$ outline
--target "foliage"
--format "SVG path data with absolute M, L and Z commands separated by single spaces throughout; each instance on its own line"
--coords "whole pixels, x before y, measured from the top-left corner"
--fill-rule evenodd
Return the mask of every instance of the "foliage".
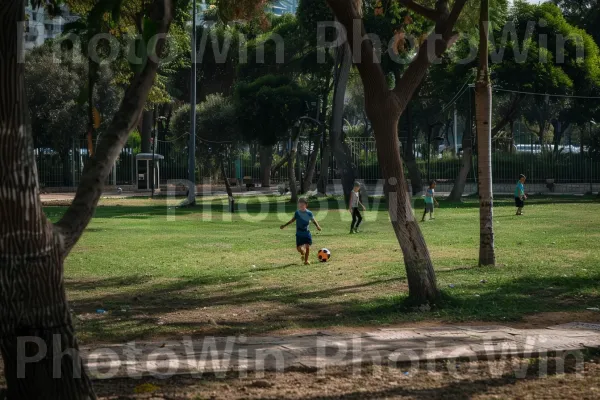
M 597 96 L 600 92 L 600 52 L 590 35 L 584 31 L 569 24 L 558 7 L 550 3 L 546 3 L 540 6 L 532 5 L 519 0 L 515 2 L 510 18 L 514 22 L 519 41 L 508 41 L 503 61 L 493 66 L 499 86 L 508 89 L 562 95 Z M 522 110 L 530 125 L 537 125 L 540 137 L 548 133 L 548 126 L 553 120 L 561 121 L 563 125 L 567 123 L 583 123 L 599 115 L 600 108 L 581 99 L 574 98 L 537 96 Z M 541 21 L 545 23 L 536 23 L 530 34 L 532 39 L 525 39 L 530 21 Z M 526 53 L 523 59 L 518 59 L 515 52 L 519 50 Z M 556 50 L 561 48 L 560 37 L 567 39 L 563 50 Z M 501 33 L 497 32 L 495 40 L 501 44 Z M 546 38 L 547 46 L 539 43 L 540 38 Z M 512 52 L 515 56 L 507 57 Z M 554 140 L 561 140 L 557 135 Z M 564 61 L 559 58 L 564 56 Z
M 595 39 L 596 43 L 600 43 L 600 2 L 597 0 L 552 0 L 562 11 L 565 18 L 570 23 L 580 28 L 584 29 Z
M 279 141 L 288 137 L 290 130 L 307 109 L 306 105 L 313 97 L 309 91 L 301 87 L 288 77 L 282 76 L 267 75 L 249 83 L 241 83 L 236 87 L 235 98 L 239 112 L 238 116 L 241 130 L 245 140 L 250 141 L 256 140 L 265 145 L 274 145 Z
M 233 21 L 244 20 L 249 21 L 254 20 L 259 22 L 263 29 L 267 29 L 269 25 L 269 22 L 265 13 L 265 7 L 271 0 L 215 0 L 214 3 L 217 7 L 220 19 L 227 24 Z
M 114 82 L 123 87 L 129 83 L 134 74 L 141 70 L 148 57 L 147 48 L 155 30 L 146 16 L 148 3 L 143 0 L 129 0 L 125 3 L 121 0 L 64 0 L 71 11 L 86 17 L 65 26 L 65 32 L 76 34 L 82 38 L 82 49 L 87 49 L 91 38 L 100 33 L 107 33 L 117 40 L 120 49 L 128 49 L 131 41 L 135 42 L 135 56 L 140 58 L 141 62 L 130 63 L 128 54 L 119 52 L 118 57 L 111 64 L 114 74 Z M 190 52 L 190 41 L 187 32 L 187 24 L 190 18 L 190 0 L 173 0 L 174 16 L 165 50 L 170 57 L 169 61 L 161 64 L 155 83 L 152 88 L 148 100 L 148 109 L 153 104 L 169 102 L 173 90 L 172 79 L 177 71 L 189 65 L 189 57 L 180 57 Z M 111 53 L 108 41 L 103 40 L 98 43 L 98 54 L 101 61 Z M 92 68 L 97 68 L 96 62 L 91 62 Z
M 324 62 L 319 60 L 314 33 L 306 30 L 300 21 L 304 17 L 299 8 L 297 17 L 287 14 L 274 20 L 272 29 L 258 36 L 250 42 L 248 49 L 248 62 L 240 65 L 238 69 L 238 79 L 243 80 L 252 80 L 257 79 L 267 74 L 285 75 L 300 82 L 323 99 L 327 97 L 331 89 L 333 59 L 330 52 L 325 55 Z
M 199 47 L 198 68 L 198 81 L 203 85 L 209 85 L 218 83 L 221 91 L 230 95 L 235 79 L 236 69 L 239 62 L 240 50 L 244 44 L 240 39 L 241 33 L 237 25 L 231 25 L 217 24 L 212 26 L 206 26 L 198 28 L 197 41 Z
M 51 41 L 33 50 L 26 56 L 25 71 L 27 84 L 26 88 L 34 139 L 37 147 L 50 147 L 63 153 L 69 150 L 72 146 L 72 141 L 82 137 L 86 133 L 87 119 L 86 107 L 85 103 L 78 101 L 81 89 L 87 84 L 87 64 L 78 63 L 72 53 L 63 53 L 63 58 L 60 63 L 54 62 L 54 50 Z M 105 66 L 100 66 L 100 78 L 97 84 L 94 99 L 94 105 L 98 110 L 101 116 L 100 134 L 106 129 L 109 122 L 116 111 L 122 96 L 122 91 L 112 84 L 112 72 Z
M 196 150 L 199 157 L 220 157 L 231 154 L 238 146 L 241 139 L 237 123 L 235 106 L 231 98 L 226 97 L 221 94 L 208 95 L 206 100 L 196 106 Z M 186 146 L 189 137 L 186 133 L 190 131 L 190 108 L 189 104 L 178 109 L 175 113 L 172 120 L 172 127 L 173 137 L 168 139 L 177 141 L 181 147 Z
M 306 35 L 306 37 L 312 46 L 317 46 L 317 35 L 316 35 L 318 23 L 325 21 L 333 21 L 334 17 L 329 7 L 325 1 L 319 0 L 300 0 L 296 13 L 298 22 L 300 28 Z M 329 29 L 325 38 L 326 41 L 332 42 L 335 38 L 333 34 L 333 30 Z
M 137 154 L 141 152 L 141 143 L 142 141 L 140 132 L 138 130 L 134 130 L 136 131 L 131 132 L 128 139 L 127 146 L 133 150 L 133 155 Z

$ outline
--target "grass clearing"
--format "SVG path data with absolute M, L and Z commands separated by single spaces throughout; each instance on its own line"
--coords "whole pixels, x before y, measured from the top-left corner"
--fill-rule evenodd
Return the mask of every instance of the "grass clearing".
M 167 209 L 166 199 L 103 200 L 90 226 L 67 260 L 65 266 L 66 284 L 80 339 L 84 342 L 113 342 L 190 334 L 261 334 L 319 328 L 336 329 L 359 329 L 363 327 L 415 323 L 500 322 L 507 325 L 535 320 L 542 324 L 550 321 L 598 319 L 598 313 L 585 309 L 600 306 L 600 257 L 596 238 L 600 236 L 600 205 L 591 198 L 540 198 L 529 201 L 523 217 L 515 217 L 511 199 L 496 199 L 495 226 L 498 268 L 477 268 L 478 244 L 478 203 L 470 198 L 461 204 L 442 203 L 434 221 L 423 223 L 422 228 L 431 252 L 445 301 L 443 307 L 427 313 L 413 312 L 401 307 L 408 291 L 402 256 L 381 201 L 367 212 L 362 234 L 347 235 L 351 218 L 335 198 L 311 202 L 310 207 L 325 230 L 320 234 L 315 234 L 311 266 L 303 266 L 295 249 L 293 226 L 281 232 L 279 225 L 291 217 L 295 208 L 276 197 L 262 198 L 239 198 L 239 212 L 233 215 L 224 212 L 223 199 L 210 199 L 191 209 Z M 331 263 L 316 263 L 316 251 L 327 246 L 332 252 Z M 65 207 L 46 207 L 46 212 L 52 220 L 59 219 Z M 107 314 L 96 314 L 100 308 L 107 310 Z M 420 217 L 420 200 L 416 210 Z

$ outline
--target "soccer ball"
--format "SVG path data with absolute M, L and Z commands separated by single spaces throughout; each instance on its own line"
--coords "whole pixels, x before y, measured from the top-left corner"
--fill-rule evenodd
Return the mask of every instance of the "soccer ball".
M 328 249 L 324 248 L 318 251 L 318 260 L 321 262 L 326 262 L 330 259 L 331 255 L 331 253 Z

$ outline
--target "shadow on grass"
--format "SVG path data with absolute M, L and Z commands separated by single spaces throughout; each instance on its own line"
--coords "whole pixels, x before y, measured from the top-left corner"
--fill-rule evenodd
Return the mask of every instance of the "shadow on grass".
M 202 213 L 229 213 L 228 205 L 221 200 L 203 202 L 193 207 L 174 207 L 165 205 L 147 206 L 137 206 L 119 205 L 99 206 L 95 212 L 94 219 L 116 218 L 147 219 L 154 217 L 167 217 L 168 215 L 183 216 L 187 216 Z M 278 203 L 274 200 L 270 200 L 265 203 L 251 202 L 236 205 L 238 213 L 242 211 L 251 215 L 258 215 L 266 213 L 270 213 L 283 212 L 291 214 L 298 208 L 295 204 L 287 203 Z M 346 206 L 333 199 L 323 199 L 320 201 L 314 201 L 309 204 L 310 209 L 317 211 L 321 209 L 346 211 Z M 68 207 L 59 207 L 52 206 L 43 208 L 52 220 L 58 220 L 64 213 Z M 385 204 L 381 204 L 375 209 L 385 210 L 387 209 Z
M 124 323 L 118 314 L 84 325 L 86 336 L 100 340 L 123 341 L 158 335 L 163 336 L 190 332 L 207 335 L 254 334 L 267 334 L 275 330 L 290 328 L 311 329 L 335 326 L 351 327 L 396 324 L 426 320 L 451 322 L 474 321 L 502 322 L 518 321 L 527 315 L 544 312 L 584 311 L 588 307 L 597 306 L 600 296 L 596 294 L 581 298 L 580 291 L 589 290 L 592 294 L 600 282 L 600 275 L 590 277 L 546 278 L 524 277 L 499 284 L 470 284 L 443 291 L 443 303 L 430 312 L 418 312 L 405 307 L 407 285 L 404 278 L 385 279 L 312 291 L 298 291 L 292 283 L 284 287 L 257 287 L 256 282 L 246 282 L 246 274 L 227 278 L 225 286 L 216 287 L 212 285 L 223 283 L 223 279 L 205 277 L 181 278 L 176 281 L 156 284 L 125 293 L 82 296 L 91 283 L 67 282 L 67 289 L 80 292 L 75 307 L 78 313 L 91 310 L 100 302 L 109 310 L 131 309 Z M 92 286 L 118 289 L 131 278 L 130 286 L 148 282 L 138 276 L 128 278 L 99 280 Z M 398 296 L 373 297 L 380 287 L 391 284 L 398 285 Z M 157 326 L 161 316 L 170 313 L 179 315 L 178 321 Z M 125 322 L 129 329 L 121 328 Z
M 583 196 L 563 195 L 556 195 L 554 196 L 530 196 L 526 202 L 526 206 L 531 205 L 565 204 L 582 204 L 599 203 L 598 197 L 587 195 Z M 452 202 L 441 200 L 442 207 L 461 208 L 479 208 L 479 202 L 478 197 L 474 196 L 464 197 L 463 202 Z M 494 196 L 494 207 L 515 207 L 514 201 L 514 197 L 510 196 Z M 415 207 L 424 205 L 424 199 L 416 199 L 415 203 Z
M 94 219 L 118 218 L 139 219 L 149 219 L 153 217 L 166 217 L 170 214 L 178 216 L 188 216 L 200 213 L 213 213 L 217 214 L 228 213 L 228 205 L 224 203 L 222 198 L 217 200 L 201 202 L 194 207 L 169 207 L 165 205 L 149 206 L 135 206 L 119 205 L 101 206 L 96 209 Z M 296 204 L 278 202 L 278 198 L 269 198 L 266 203 L 262 203 L 255 199 L 237 206 L 237 212 L 245 212 L 251 216 L 269 213 L 283 212 L 291 214 L 297 209 Z M 554 197 L 530 198 L 527 202 L 527 206 L 553 204 L 569 204 L 574 203 L 585 204 L 598 203 L 598 199 L 594 196 L 552 196 Z M 345 211 L 346 207 L 341 199 L 329 198 L 318 199 L 309 203 L 309 209 L 316 211 L 323 209 Z M 464 202 L 457 203 L 440 200 L 443 208 L 471 209 L 480 207 L 477 199 L 467 198 Z M 379 199 L 371 198 L 367 207 L 368 211 L 387 211 L 387 204 L 385 199 Z M 66 207 L 44 207 L 52 220 L 59 219 L 66 210 Z M 509 197 L 500 197 L 495 199 L 494 207 L 514 207 L 514 199 Z M 420 211 L 424 206 L 424 200 L 417 197 L 414 201 L 414 209 Z
M 146 275 L 133 275 L 125 277 L 116 277 L 97 280 L 80 280 L 66 279 L 65 282 L 67 287 L 71 290 L 84 291 L 98 289 L 120 288 L 124 287 L 144 284 L 151 281 L 153 277 Z

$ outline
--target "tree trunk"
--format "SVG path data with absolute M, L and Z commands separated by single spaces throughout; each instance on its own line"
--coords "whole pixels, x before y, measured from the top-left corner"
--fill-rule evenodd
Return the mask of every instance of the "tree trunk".
M 141 153 L 151 153 L 151 141 L 153 125 L 153 111 L 149 111 L 145 110 L 142 115 L 141 143 Z
M 75 199 L 61 220 L 54 227 L 42 212 L 30 126 L 27 110 L 23 64 L 20 60 L 22 33 L 16 25 L 25 20 L 24 0 L 0 2 L 0 52 L 2 59 L 0 66 L 0 183 L 0 284 L 0 350 L 2 354 L 8 399 L 85 400 L 96 398 L 89 380 L 81 364 L 66 296 L 63 277 L 65 259 L 91 219 L 101 193 L 103 185 L 130 131 L 135 127 L 157 72 L 158 64 L 149 58 L 142 72 L 133 79 L 125 94 L 120 108 L 85 169 Z M 149 17 L 156 25 L 158 34 L 167 34 L 171 18 L 171 3 L 167 0 L 155 0 Z M 159 41 L 156 52 L 161 56 L 164 41 Z M 32 357 L 23 370 L 19 368 L 26 360 L 24 356 Z
M 469 124 L 463 135 L 462 147 L 463 151 L 462 162 L 461 168 L 452 190 L 447 200 L 453 202 L 458 202 L 462 201 L 462 198 L 468 177 L 472 167 L 472 136 L 471 125 Z
M 302 193 L 306 193 L 310 189 L 313 179 L 318 159 L 319 149 L 319 145 L 320 139 L 316 139 L 313 143 L 313 148 L 306 171 L 306 175 L 302 187 Z
M 412 124 L 412 118 L 409 105 L 406 110 L 407 120 L 407 140 L 404 149 L 404 160 L 408 170 L 408 174 L 411 182 L 412 190 L 412 195 L 417 195 L 424 190 L 423 189 L 422 177 L 415 158 L 414 149 L 414 132 Z
M 479 178 L 478 183 L 480 206 L 480 244 L 479 265 L 495 265 L 494 233 L 493 226 L 493 210 L 491 136 L 491 125 L 492 95 L 488 64 L 488 35 L 489 13 L 489 0 L 482 0 L 481 5 L 479 57 L 480 62 L 475 91 L 478 156 L 478 172 Z
M 403 253 L 409 288 L 409 302 L 416 305 L 427 304 L 437 304 L 439 297 L 435 273 L 428 249 L 418 223 L 413 214 L 411 197 L 404 173 L 398 140 L 397 128 L 399 119 L 398 110 L 391 107 L 389 101 L 376 104 L 380 114 L 376 118 L 372 118 L 377 144 L 377 152 L 383 175 L 385 180 L 384 191 L 388 201 L 390 218 L 392 226 Z M 369 114 L 376 115 L 376 111 L 372 110 Z
M 439 299 L 435 274 L 430 256 L 422 234 L 412 212 L 409 190 L 405 181 L 397 131 L 399 119 L 424 77 L 433 59 L 431 49 L 439 57 L 455 42 L 458 37 L 453 28 L 467 0 L 456 0 L 451 11 L 446 0 L 439 0 L 435 11 L 421 7 L 436 18 L 435 28 L 428 39 L 421 45 L 416 55 L 402 77 L 391 91 L 380 63 L 373 60 L 375 52 L 373 44 L 369 39 L 363 40 L 367 34 L 363 23 L 357 24 L 361 17 L 357 6 L 354 2 L 343 0 L 327 0 L 334 14 L 346 29 L 351 49 L 355 45 L 360 46 L 361 55 L 355 55 L 356 66 L 363 82 L 365 97 L 365 108 L 374 128 L 378 157 L 386 183 L 384 189 L 388 199 L 390 217 L 393 228 L 403 253 L 409 288 L 409 299 L 415 304 L 436 304 Z M 355 38 L 361 38 L 361 43 L 355 43 Z
M 526 96 L 518 94 L 513 97 L 511 104 L 509 108 L 502 118 L 497 124 L 497 125 L 493 127 L 491 132 L 492 138 L 495 138 L 500 131 L 505 128 L 508 124 L 512 124 L 514 120 L 515 116 L 519 111 L 519 106 L 522 101 Z
M 320 170 L 319 179 L 317 183 L 317 189 L 319 194 L 323 195 L 327 195 L 327 188 L 329 181 L 330 160 L 331 156 L 331 150 L 325 129 L 323 132 L 323 137 L 321 145 L 322 149 L 321 154 L 321 165 Z
M 286 164 L 289 160 L 289 156 L 290 156 L 289 152 L 283 156 L 277 163 L 271 167 L 271 174 L 273 174 L 280 168 Z
M 266 188 L 270 188 L 271 178 L 271 170 L 273 159 L 273 146 L 260 146 L 260 158 L 261 180 L 261 186 Z
M 345 96 L 351 68 L 352 64 L 352 56 L 350 48 L 348 44 L 336 48 L 336 57 L 334 89 L 332 108 L 332 116 L 330 134 L 330 142 L 337 168 L 340 172 L 344 194 L 347 203 L 349 196 L 357 177 L 357 169 L 353 162 L 350 150 L 343 140 L 343 117 L 345 102 Z
M 293 138 L 292 147 L 289 154 L 288 169 L 289 184 L 291 196 L 290 202 L 295 203 L 298 201 L 298 188 L 296 184 L 296 177 L 295 168 L 297 149 L 300 137 L 301 128 L 295 133 L 295 137 Z
M 220 171 L 223 178 L 227 194 L 229 198 L 229 199 L 233 199 L 233 192 L 230 184 L 229 179 L 226 173 L 223 157 L 219 157 L 219 161 Z
M 78 348 L 74 335 L 63 280 L 63 263 L 65 256 L 60 238 L 44 214 L 41 205 L 31 130 L 26 99 L 24 76 L 24 64 L 19 60 L 23 33 L 17 27 L 19 22 L 25 21 L 24 0 L 0 2 L 0 53 L 2 57 L 0 64 L 0 188 L 0 277 L 0 348 L 3 360 L 7 387 L 7 399 L 95 399 L 93 388 L 84 370 L 74 371 L 73 364 L 80 365 L 81 360 L 76 352 Z M 34 356 L 38 353 L 37 345 L 25 344 L 24 355 L 19 342 L 28 343 L 28 337 L 50 351 L 39 358 L 25 364 L 25 371 L 18 372 L 26 356 Z M 53 379 L 53 373 L 61 373 L 61 379 Z M 65 350 L 71 351 L 64 356 L 54 351 L 61 352 Z

